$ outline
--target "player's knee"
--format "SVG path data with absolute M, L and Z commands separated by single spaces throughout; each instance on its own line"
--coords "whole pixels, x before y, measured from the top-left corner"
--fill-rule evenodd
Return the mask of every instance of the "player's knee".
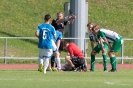
M 65 60 L 67 61 L 70 60 L 70 56 L 65 56 Z
M 113 52 L 108 52 L 109 57 L 111 57 L 115 56 L 115 53 Z
M 59 57 L 59 52 L 54 52 L 54 55 L 56 58 Z
M 91 55 L 96 55 L 96 52 L 95 54 L 92 50 Z
M 106 55 L 106 53 L 108 52 L 104 51 L 101 53 Z

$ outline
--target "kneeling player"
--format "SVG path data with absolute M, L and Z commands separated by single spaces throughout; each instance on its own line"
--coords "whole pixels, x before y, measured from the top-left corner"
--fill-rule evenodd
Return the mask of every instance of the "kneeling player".
M 69 55 L 66 56 L 65 59 L 68 64 L 71 68 L 70 70 L 75 71 L 76 71 L 76 68 L 79 68 L 81 70 L 85 70 L 86 72 L 87 68 L 87 64 L 85 64 L 85 59 L 83 54 L 79 48 L 73 43 L 71 42 L 72 43 L 64 42 L 64 49 L 68 50 Z

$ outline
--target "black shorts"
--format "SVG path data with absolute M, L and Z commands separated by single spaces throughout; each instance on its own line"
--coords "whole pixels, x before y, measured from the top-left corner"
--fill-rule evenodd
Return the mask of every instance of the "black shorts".
M 71 59 L 72 63 L 76 66 L 74 67 L 78 67 L 84 64 L 85 63 L 85 59 L 84 58 L 80 58 L 73 56 L 75 57 L 71 57 Z

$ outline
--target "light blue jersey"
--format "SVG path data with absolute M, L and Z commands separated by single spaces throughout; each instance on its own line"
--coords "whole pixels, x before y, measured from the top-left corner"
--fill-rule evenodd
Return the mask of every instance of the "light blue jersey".
M 58 41 L 56 40 L 62 39 L 62 33 L 57 30 L 56 31 L 56 38 L 53 38 L 55 43 L 56 42 Z
M 43 23 L 44 24 L 40 24 L 37 28 L 38 33 L 39 31 L 39 39 L 38 48 L 45 49 L 52 49 L 52 44 L 53 36 L 56 34 L 55 31 L 54 27 L 52 25 Z

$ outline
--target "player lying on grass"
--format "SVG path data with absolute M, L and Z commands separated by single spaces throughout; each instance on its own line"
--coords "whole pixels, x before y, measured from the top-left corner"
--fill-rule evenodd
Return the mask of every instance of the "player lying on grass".
M 108 46 L 109 50 L 108 55 L 109 55 L 112 68 L 110 71 L 111 72 L 116 72 L 116 58 L 115 53 L 120 51 L 121 46 L 123 42 L 122 36 L 121 36 L 117 33 L 113 31 L 104 29 L 97 26 L 95 26 L 92 28 L 92 32 L 97 35 L 98 38 L 101 42 L 103 39 Z M 100 43 L 102 47 L 102 52 L 106 51 L 105 50 L 103 47 L 102 43 L 100 42 Z
M 100 44 L 100 42 L 97 37 L 98 36 L 92 33 L 92 29 L 94 25 L 93 23 L 88 23 L 87 25 L 89 32 L 89 36 L 91 43 L 91 49 L 92 47 L 91 55 L 90 68 L 90 72 L 93 72 L 94 70 L 95 59 L 95 55 L 101 51 L 102 49 L 102 48 L 101 44 L 102 42 L 103 47 L 105 51 L 102 51 L 103 63 L 104 71 L 107 71 L 107 56 L 106 55 L 108 48 L 107 44 L 102 40 L 101 42 Z M 98 44 L 94 47 L 94 43 Z
M 61 66 L 61 69 L 64 71 L 71 71 L 72 67 L 67 63 L 69 62 L 65 62 L 65 64 Z M 88 71 L 87 68 L 87 61 L 85 59 L 85 64 L 86 68 L 82 69 L 79 67 L 77 67 L 75 71 L 86 71 L 84 72 Z M 80 62 L 75 62 L 77 64 Z
M 73 43 L 72 42 L 68 43 L 69 42 L 64 41 L 64 50 L 65 48 L 68 52 L 70 54 L 66 56 L 65 59 L 68 64 L 71 68 L 70 70 L 72 71 L 76 71 L 76 68 L 80 68 L 78 69 L 81 70 L 87 71 L 87 64 L 85 63 L 85 59 L 83 54 L 79 48 Z

